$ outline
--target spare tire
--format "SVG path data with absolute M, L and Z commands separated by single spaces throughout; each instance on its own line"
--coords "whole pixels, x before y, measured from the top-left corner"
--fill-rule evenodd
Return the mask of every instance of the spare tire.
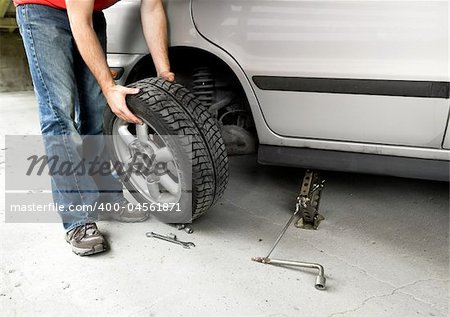
M 207 212 L 224 193 L 228 180 L 228 160 L 224 143 L 219 128 L 206 107 L 201 104 L 193 94 L 179 84 L 173 83 L 157 78 L 147 78 L 131 84 L 127 87 L 139 88 L 140 92 L 135 95 L 128 95 L 126 101 L 129 109 L 145 122 L 143 126 L 126 123 L 114 115 L 108 106 L 106 107 L 104 117 L 104 134 L 107 135 L 106 144 L 114 166 L 126 187 L 140 204 L 145 208 L 153 206 L 149 211 L 166 222 L 187 222 L 198 218 Z M 138 156 L 144 163 L 145 157 L 154 156 L 156 161 L 163 161 L 168 167 L 168 175 L 158 176 L 148 172 L 151 168 L 146 169 L 147 173 L 134 169 L 127 175 L 127 164 Z M 183 210 L 183 217 L 163 209 L 160 205 L 168 202 L 179 204 Z

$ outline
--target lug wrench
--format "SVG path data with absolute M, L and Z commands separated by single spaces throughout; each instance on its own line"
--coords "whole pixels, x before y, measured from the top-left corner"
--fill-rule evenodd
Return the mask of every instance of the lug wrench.
M 300 207 L 297 205 L 295 211 L 277 238 L 274 244 L 266 257 L 256 257 L 252 258 L 252 262 L 253 261 L 265 264 L 282 265 L 309 268 L 318 270 L 318 275 L 315 282 L 315 288 L 319 290 L 326 290 L 326 279 L 324 274 L 324 270 L 323 266 L 317 263 L 304 262 L 284 260 L 278 259 L 271 259 L 270 256 L 291 224 L 295 217 L 300 211 Z

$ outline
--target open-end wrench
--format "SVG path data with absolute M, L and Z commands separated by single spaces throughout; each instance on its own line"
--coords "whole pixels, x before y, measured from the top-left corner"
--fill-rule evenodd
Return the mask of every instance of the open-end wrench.
M 172 233 L 166 236 L 162 235 L 152 232 L 147 232 L 146 235 L 149 238 L 155 238 L 159 239 L 173 243 L 178 244 L 184 247 L 185 248 L 190 249 L 191 247 L 195 247 L 195 244 L 192 242 L 185 242 L 177 239 L 176 235 Z

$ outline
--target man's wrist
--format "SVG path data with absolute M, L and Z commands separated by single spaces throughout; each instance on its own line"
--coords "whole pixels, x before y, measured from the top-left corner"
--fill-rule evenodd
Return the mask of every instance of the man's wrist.
M 111 81 L 108 81 L 100 85 L 101 89 L 103 93 L 103 94 L 107 94 L 110 90 L 116 86 L 116 85 L 115 81 L 111 78 Z
M 161 73 L 158 73 L 158 77 L 159 77 L 172 82 L 175 81 L 175 74 L 169 70 L 170 71 L 165 71 Z

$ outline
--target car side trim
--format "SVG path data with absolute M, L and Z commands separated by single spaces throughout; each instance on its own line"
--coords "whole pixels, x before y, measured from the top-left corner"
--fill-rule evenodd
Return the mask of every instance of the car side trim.
M 420 159 L 416 158 L 392 156 L 372 154 L 314 149 L 264 145 L 260 145 L 258 151 L 258 162 L 262 164 L 271 165 L 287 166 L 335 171 L 373 174 L 422 179 L 450 182 L 450 161 L 440 160 Z
M 440 98 L 449 99 L 450 89 L 450 82 L 426 81 L 385 80 L 367 79 L 327 78 L 295 77 L 265 76 L 252 76 L 253 81 L 258 88 L 262 90 L 292 91 L 299 92 L 329 93 L 338 94 L 354 94 L 371 95 L 394 96 L 410 97 L 431 98 Z

